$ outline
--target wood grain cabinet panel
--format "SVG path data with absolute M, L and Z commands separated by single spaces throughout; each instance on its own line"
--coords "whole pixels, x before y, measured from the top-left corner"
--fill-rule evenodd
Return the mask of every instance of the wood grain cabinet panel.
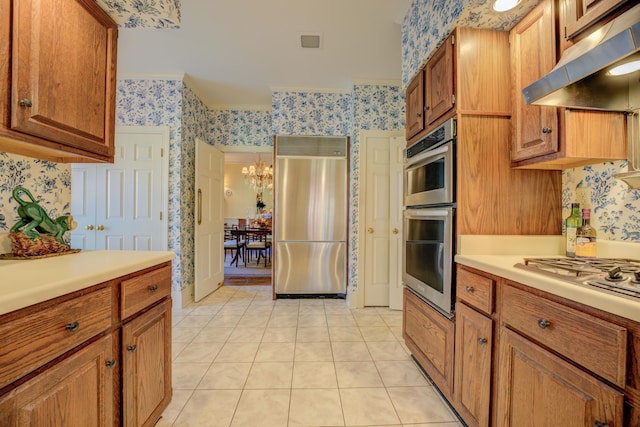
M 597 426 L 623 426 L 623 394 L 567 362 L 508 329 L 502 328 L 500 335 L 500 352 L 497 412 L 497 425 L 517 427 L 552 426 L 574 427 Z
M 427 372 L 442 393 L 448 398 L 452 399 L 453 385 L 454 339 L 454 323 L 405 288 L 404 293 L 403 336 L 407 345 L 416 359 Z
M 423 130 L 425 125 L 424 111 L 424 71 L 420 70 L 419 72 L 409 84 L 406 91 L 406 139 L 408 140 Z
M 562 36 L 566 39 L 572 39 L 596 23 L 602 18 L 622 6 L 633 2 L 629 0 L 562 0 L 564 8 L 564 21 L 561 27 L 562 31 Z
M 102 427 L 113 427 L 113 394 L 112 389 L 115 366 L 111 362 L 114 358 L 112 352 L 112 336 L 108 335 L 79 351 L 30 380 L 14 389 L 0 398 L 0 424 L 4 427 L 50 426 L 81 427 L 89 426 Z
M 1 0 L 0 19 L 3 25 L 0 52 L 8 57 L 0 63 L 0 150 L 56 161 L 113 161 L 114 146 L 117 27 L 114 21 L 92 0 Z
M 425 88 L 425 118 L 426 126 L 429 126 L 453 108 L 455 103 L 455 86 L 453 69 L 454 65 L 454 53 L 453 44 L 455 40 L 453 34 L 443 42 L 426 64 L 424 70 L 426 83 Z
M 0 388 L 20 378 L 66 352 L 78 346 L 87 340 L 108 329 L 111 325 L 112 287 L 105 287 L 43 309 L 6 322 L 0 322 Z
M 502 320 L 525 335 L 572 360 L 576 363 L 616 385 L 623 388 L 625 386 L 626 372 L 627 332 L 625 328 L 552 301 L 541 298 L 531 293 L 507 285 L 502 288 Z
M 123 426 L 153 426 L 172 398 L 171 375 L 171 302 L 166 300 L 152 309 L 124 325 L 122 329 L 122 348 L 123 356 L 122 360 L 123 382 Z
M 462 416 L 468 426 L 488 426 L 490 414 L 493 342 L 492 336 L 493 330 L 493 322 L 490 317 L 483 315 L 468 307 L 463 303 L 457 302 L 456 307 L 454 396 L 457 410 Z
M 121 288 L 121 318 L 126 319 L 142 309 L 170 295 L 171 291 L 171 267 L 167 266 L 162 268 L 139 275 L 133 278 L 122 281 Z
M 495 287 L 495 280 L 458 267 L 456 275 L 456 294 L 458 299 L 490 315 L 493 311 L 493 306 Z

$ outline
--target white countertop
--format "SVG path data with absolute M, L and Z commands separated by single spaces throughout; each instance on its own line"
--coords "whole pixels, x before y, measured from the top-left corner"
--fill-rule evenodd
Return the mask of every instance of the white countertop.
M 83 251 L 78 253 L 47 258 L 30 260 L 0 260 L 0 315 L 63 295 L 150 267 L 172 260 L 175 256 L 174 252 L 164 251 Z
M 562 236 L 539 237 L 519 236 L 480 236 L 469 239 L 473 236 L 460 236 L 462 240 L 459 244 L 458 253 L 455 257 L 455 262 L 480 270 L 559 296 L 629 319 L 640 322 L 640 301 L 630 299 L 574 284 L 515 267 L 514 265 L 522 262 L 524 257 L 557 256 L 563 256 L 558 253 L 558 242 L 562 242 Z M 623 257 L 635 259 L 640 259 L 640 243 L 603 242 L 601 247 L 599 242 L 598 257 Z M 500 250 L 492 251 L 488 241 L 499 242 Z

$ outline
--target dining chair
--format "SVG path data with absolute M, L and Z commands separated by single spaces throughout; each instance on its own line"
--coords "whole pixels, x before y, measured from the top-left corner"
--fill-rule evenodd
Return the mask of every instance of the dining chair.
M 257 259 L 256 264 L 260 264 L 260 258 L 263 257 L 264 259 L 264 266 L 267 267 L 267 259 L 270 264 L 271 260 L 271 242 L 267 239 L 268 235 L 261 233 L 248 233 L 248 236 L 252 235 L 251 239 L 247 237 L 246 247 L 245 266 L 247 261 L 251 261 L 254 253 L 257 255 Z
M 235 262 L 237 268 L 240 256 L 242 256 L 242 259 L 246 267 L 246 255 L 245 253 L 246 241 L 236 226 L 233 226 L 230 232 L 231 236 L 232 236 L 231 240 L 226 240 L 224 243 L 225 259 L 228 250 L 233 256 L 233 251 L 235 251 L 235 255 L 230 263 L 231 267 Z

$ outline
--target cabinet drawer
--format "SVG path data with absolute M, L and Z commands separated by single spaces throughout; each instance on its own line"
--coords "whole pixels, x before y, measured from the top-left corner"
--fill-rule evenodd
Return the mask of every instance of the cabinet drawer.
M 121 318 L 125 319 L 155 302 L 169 295 L 171 291 L 171 267 L 167 266 L 140 275 L 133 278 L 122 281 L 121 296 Z
M 457 270 L 456 283 L 456 292 L 457 298 L 489 314 L 493 313 L 493 307 L 495 284 L 494 280 L 472 272 L 460 268 Z
M 112 287 L 105 287 L 50 307 L 43 310 L 33 311 L 8 322 L 0 322 L 0 389 L 107 329 L 111 326 L 111 317 Z
M 522 290 L 509 286 L 504 286 L 502 294 L 501 302 L 502 321 L 571 360 L 617 385 L 624 388 L 625 382 L 627 335 L 626 329 L 622 327 L 552 301 L 547 300 Z

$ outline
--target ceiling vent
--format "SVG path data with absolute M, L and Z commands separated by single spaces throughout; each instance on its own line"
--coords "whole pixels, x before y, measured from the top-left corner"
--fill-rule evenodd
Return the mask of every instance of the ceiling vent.
M 301 47 L 304 48 L 320 48 L 320 35 L 318 34 L 301 34 L 300 37 Z

